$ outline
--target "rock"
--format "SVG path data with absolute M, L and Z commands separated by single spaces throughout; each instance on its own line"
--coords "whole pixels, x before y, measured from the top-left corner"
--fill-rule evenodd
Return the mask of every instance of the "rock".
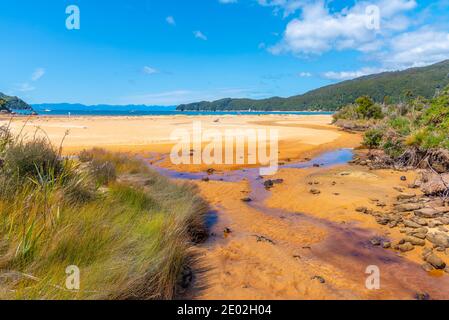
M 241 199 L 242 202 L 246 202 L 247 203 L 252 202 L 252 199 L 248 197 L 244 198 Z
M 205 177 L 201 180 L 204 182 L 209 182 L 210 181 L 209 177 Z
M 321 194 L 321 191 L 317 189 L 311 189 L 310 192 L 311 193 L 314 195 L 318 195 Z
M 272 180 L 268 180 L 264 182 L 264 185 L 266 189 L 269 189 L 273 187 L 274 186 L 274 182 Z
M 447 190 L 447 185 L 449 185 L 449 173 L 444 173 L 440 175 L 430 171 L 423 171 L 420 178 L 421 182 L 421 189 L 425 195 L 431 195 L 443 192 Z
M 398 195 L 397 198 L 398 201 L 404 200 L 408 200 L 411 199 L 416 198 L 416 194 L 412 194 L 404 193 L 405 194 Z
M 417 223 L 410 220 L 404 220 L 403 222 L 406 227 L 412 228 L 416 229 L 421 227 L 421 225 L 417 224 Z
M 393 189 L 397 191 L 402 193 L 403 191 L 404 193 L 404 188 L 397 186 L 398 187 L 393 187 Z
M 430 300 L 430 295 L 427 293 L 416 293 L 415 295 L 415 299 L 421 301 L 425 301 Z
M 399 204 L 395 206 L 396 211 L 401 212 L 408 212 L 422 209 L 423 208 L 423 204 L 417 203 L 406 203 L 402 204 Z
M 208 168 L 210 169 L 207 169 L 206 173 L 207 171 L 207 174 L 211 175 L 215 173 L 216 170 L 212 168 Z
M 382 246 L 384 249 L 387 249 L 391 248 L 392 245 L 390 244 L 392 243 L 387 241 L 383 243 Z
M 422 267 L 426 272 L 430 272 L 430 271 L 434 270 L 434 267 L 430 264 L 426 262 L 426 263 L 423 264 Z
M 414 250 L 414 246 L 410 243 L 407 242 L 407 243 L 402 244 L 398 246 L 399 251 L 404 252 L 408 252 Z
M 272 240 L 264 236 L 254 235 L 254 237 L 256 237 L 257 242 L 267 242 L 271 244 L 275 245 L 275 242 Z
M 422 226 L 427 226 L 428 222 L 426 219 L 416 217 L 412 217 L 410 220 Z
M 407 181 L 407 177 L 405 176 L 401 176 L 400 179 L 402 181 Z
M 427 257 L 428 256 L 434 252 L 429 248 L 424 248 L 422 252 L 422 256 L 425 261 Z
M 448 248 L 449 248 L 449 236 L 445 234 L 440 232 L 440 233 L 428 233 L 426 239 L 433 244 L 439 247 Z
M 326 282 L 324 278 L 320 276 L 315 276 L 310 279 L 314 280 L 318 280 L 321 284 L 324 284 Z
M 425 240 L 426 238 L 426 234 L 422 233 L 415 233 L 417 234 L 413 234 L 413 236 L 419 239 Z
M 435 268 L 439 270 L 441 270 L 445 269 L 446 265 L 446 264 L 441 258 L 434 254 L 431 254 L 426 257 L 426 262 L 427 262 L 433 266 Z
M 379 239 L 375 238 L 371 239 L 370 241 L 373 246 L 379 246 L 381 245 L 381 241 Z
M 406 243 L 410 243 L 415 246 L 425 246 L 425 240 L 417 238 L 417 237 L 408 236 L 404 238 L 404 240 Z
M 390 223 L 390 219 L 386 217 L 378 217 L 376 220 L 377 223 L 381 225 L 388 225 L 386 224 Z
M 229 228 L 225 228 L 224 231 L 224 235 L 227 236 L 231 234 L 232 232 L 233 231 Z
M 436 209 L 430 208 L 422 208 L 424 209 L 415 210 L 414 213 L 417 216 L 425 218 L 434 218 L 438 217 L 443 214 L 442 212 Z
M 379 201 L 376 205 L 378 207 L 386 207 L 387 206 L 385 202 L 383 202 Z
M 320 164 L 315 164 L 317 163 L 313 164 L 313 167 L 318 168 L 320 167 Z
M 358 207 L 357 206 L 356 211 L 361 213 L 365 213 L 369 210 L 368 209 L 367 207 Z
M 436 220 L 431 220 L 427 222 L 429 223 L 428 224 L 429 228 L 435 228 L 442 225 L 442 223 L 440 221 Z

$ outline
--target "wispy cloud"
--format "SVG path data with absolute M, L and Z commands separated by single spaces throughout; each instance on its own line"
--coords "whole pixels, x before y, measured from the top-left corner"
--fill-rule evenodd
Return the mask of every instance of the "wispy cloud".
M 160 72 L 156 69 L 152 67 L 148 66 L 144 66 L 143 68 L 143 72 L 146 74 L 151 75 L 159 73 Z
M 171 25 L 174 26 L 176 26 L 176 22 L 173 16 L 169 16 L 166 18 L 166 22 Z
M 27 82 L 19 84 L 16 86 L 16 90 L 20 92 L 27 92 L 34 91 L 36 88 Z
M 225 4 L 229 4 L 236 3 L 239 1 L 237 0 L 219 0 L 219 3 Z
M 206 41 L 209 39 L 200 31 L 198 30 L 193 32 L 195 38 L 200 39 Z
M 45 70 L 44 68 L 37 68 L 33 73 L 31 77 L 32 82 L 33 81 L 36 81 L 43 77 L 44 76 L 46 71 Z

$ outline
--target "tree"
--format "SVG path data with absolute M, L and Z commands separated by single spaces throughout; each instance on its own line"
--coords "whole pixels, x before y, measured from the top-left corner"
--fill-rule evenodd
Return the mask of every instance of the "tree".
M 366 96 L 362 96 L 356 99 L 357 111 L 364 119 L 379 119 L 383 118 L 382 108 L 378 105 L 374 103 L 374 102 L 370 97 Z

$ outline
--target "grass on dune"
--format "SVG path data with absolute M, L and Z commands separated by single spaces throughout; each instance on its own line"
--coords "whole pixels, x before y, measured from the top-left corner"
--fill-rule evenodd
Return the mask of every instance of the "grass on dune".
M 175 184 L 153 172 L 142 162 L 123 155 L 110 153 L 98 149 L 80 153 L 80 161 L 63 159 L 55 148 L 45 140 L 33 139 L 27 142 L 10 136 L 8 129 L 3 127 L 0 136 L 0 297 L 6 299 L 170 299 L 175 297 L 177 285 L 184 268 L 191 258 L 191 248 L 194 242 L 203 239 L 205 234 L 204 217 L 208 207 L 197 195 L 196 189 L 188 184 Z M 80 269 L 80 290 L 66 290 L 66 268 L 73 265 Z

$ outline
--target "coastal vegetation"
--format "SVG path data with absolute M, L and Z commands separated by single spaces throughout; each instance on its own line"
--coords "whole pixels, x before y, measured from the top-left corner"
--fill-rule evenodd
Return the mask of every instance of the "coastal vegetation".
M 61 156 L 61 148 L 53 145 L 45 138 L 14 136 L 7 126 L 2 126 L 0 133 L 0 298 L 5 299 L 172 299 L 190 283 L 189 265 L 194 259 L 190 250 L 194 244 L 204 240 L 207 234 L 205 223 L 207 205 L 197 194 L 196 188 L 189 183 L 177 184 L 173 183 L 150 170 L 144 162 L 126 155 L 111 153 L 98 149 L 82 152 L 77 158 L 69 159 Z M 76 266 L 80 272 L 80 287 L 76 290 L 69 290 L 66 286 L 66 268 Z
M 27 111 L 31 113 L 35 112 L 34 111 L 32 107 L 22 100 L 17 97 L 14 97 L 8 96 L 0 92 L 0 112 L 5 112 L 9 113 L 13 111 L 14 110 Z
M 377 103 L 397 104 L 407 102 L 410 92 L 428 99 L 432 99 L 436 92 L 449 84 L 449 59 L 442 62 L 426 67 L 408 69 L 403 71 L 387 72 L 366 76 L 324 87 L 299 95 L 287 98 L 275 97 L 261 100 L 243 99 L 233 99 L 229 98 L 210 102 L 205 101 L 196 103 L 179 105 L 177 110 L 182 111 L 240 111 L 244 110 L 263 111 L 297 111 L 312 110 L 335 111 L 346 105 L 351 103 L 360 96 L 369 96 Z
M 368 97 L 358 98 L 354 103 L 343 108 L 334 115 L 334 120 L 337 125 L 346 129 L 364 131 L 364 145 L 370 149 L 382 150 L 391 163 L 401 164 L 405 166 L 420 166 L 426 158 L 435 160 L 434 169 L 440 173 L 449 171 L 449 86 L 441 90 L 437 96 L 432 99 L 426 99 L 409 92 L 407 101 L 399 104 L 378 104 Z

